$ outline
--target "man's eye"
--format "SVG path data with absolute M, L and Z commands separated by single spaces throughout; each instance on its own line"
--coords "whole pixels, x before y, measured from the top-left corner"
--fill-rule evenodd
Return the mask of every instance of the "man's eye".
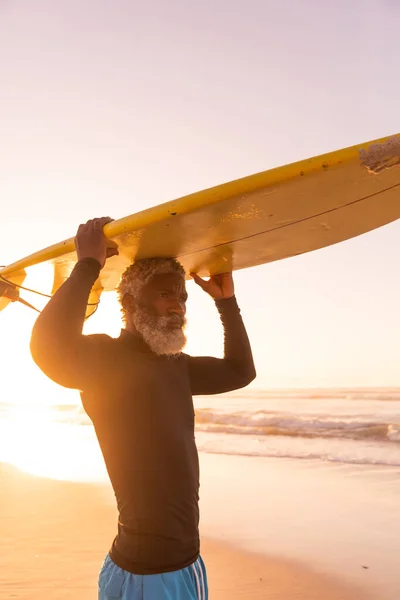
M 168 292 L 160 292 L 160 297 L 164 298 L 168 298 Z

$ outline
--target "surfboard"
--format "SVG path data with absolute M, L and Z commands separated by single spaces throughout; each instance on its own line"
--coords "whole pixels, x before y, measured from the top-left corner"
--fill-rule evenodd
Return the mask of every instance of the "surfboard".
M 91 314 L 103 290 L 114 290 L 124 269 L 133 261 L 147 257 L 176 257 L 182 264 L 188 274 L 193 271 L 205 276 L 217 273 L 248 268 L 309 252 L 344 241 L 395 221 L 400 215 L 400 133 L 387 137 L 360 144 L 262 172 L 173 200 L 112 222 L 104 228 L 105 235 L 118 243 L 120 254 L 108 260 L 91 292 L 87 315 Z M 52 295 L 69 275 L 76 261 L 74 239 L 70 238 L 30 255 L 0 270 L 0 277 L 21 287 L 28 270 L 42 263 L 51 263 L 53 270 Z M 0 301 L 0 310 L 8 304 L 10 298 L 2 297 Z

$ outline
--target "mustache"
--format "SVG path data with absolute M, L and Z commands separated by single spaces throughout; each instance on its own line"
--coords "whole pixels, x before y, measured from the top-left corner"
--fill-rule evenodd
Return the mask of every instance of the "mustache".
M 178 325 L 183 328 L 186 323 L 186 318 L 177 314 L 173 314 L 166 317 L 162 317 L 162 322 L 169 325 Z
M 174 312 L 163 316 L 158 315 L 156 312 L 147 306 L 140 306 L 138 311 L 136 313 L 136 318 L 143 322 L 147 322 L 147 324 L 157 328 L 161 328 L 162 329 L 167 328 L 172 325 L 172 326 L 179 327 L 183 329 L 187 324 L 187 320 L 185 315 L 179 314 Z

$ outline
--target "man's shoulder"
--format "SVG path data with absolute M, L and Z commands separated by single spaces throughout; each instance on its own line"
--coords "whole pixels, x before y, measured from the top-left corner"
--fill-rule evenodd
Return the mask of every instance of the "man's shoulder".
M 111 341 L 114 341 L 118 338 L 114 338 L 107 334 L 101 333 L 97 333 L 93 334 L 89 334 L 85 335 L 86 338 L 92 340 L 101 342 L 105 342 L 107 343 Z
M 94 334 L 89 334 L 84 336 L 85 338 L 92 347 L 106 348 L 110 348 L 114 347 L 118 344 L 119 338 L 114 338 L 107 334 L 98 333 Z

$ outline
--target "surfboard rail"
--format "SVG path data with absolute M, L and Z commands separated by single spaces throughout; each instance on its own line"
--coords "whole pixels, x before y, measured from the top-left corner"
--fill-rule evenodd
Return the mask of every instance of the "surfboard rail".
M 121 256 L 110 259 L 91 292 L 90 305 L 97 305 L 102 291 L 114 289 L 119 275 L 132 261 L 145 256 L 176 256 L 188 268 L 218 273 L 224 268 L 240 269 L 258 265 L 318 249 L 348 239 L 389 223 L 400 217 L 400 133 L 366 142 L 275 168 L 202 190 L 119 219 L 104 227 L 106 238 L 118 240 Z M 53 294 L 68 276 L 76 254 L 73 237 L 31 254 L 0 270 L 0 278 L 18 286 L 22 285 L 28 268 L 50 261 L 54 267 Z M 3 296 L 0 300 L 0 310 L 10 302 Z

